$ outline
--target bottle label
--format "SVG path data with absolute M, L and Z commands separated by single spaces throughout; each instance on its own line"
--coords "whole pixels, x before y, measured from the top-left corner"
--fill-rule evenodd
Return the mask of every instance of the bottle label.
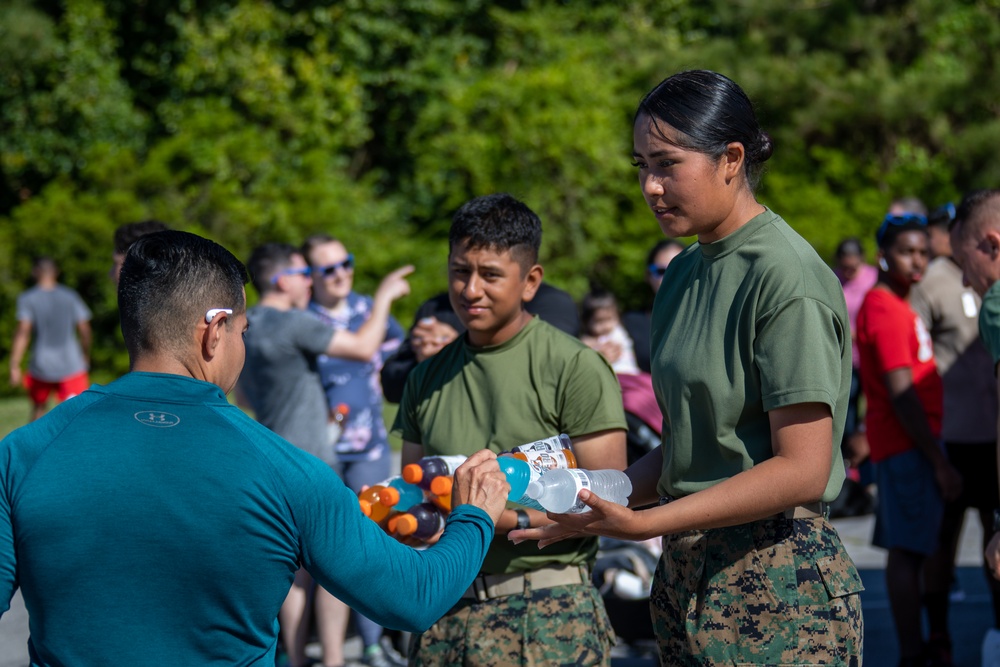
M 588 512 L 591 508 L 578 498 L 580 491 L 584 489 L 592 489 L 592 482 L 590 477 L 585 470 L 569 468 L 568 470 L 573 476 L 575 483 L 574 497 L 578 499 L 566 513 L 571 514 Z
M 464 463 L 467 457 L 463 455 L 443 455 L 438 457 L 444 462 L 449 472 L 448 474 L 454 474 L 455 470 Z
M 567 449 L 569 444 L 569 438 L 564 434 L 560 434 L 530 443 L 524 444 L 516 447 L 510 451 L 521 452 L 530 456 L 534 452 L 552 452 Z
M 549 470 L 560 468 L 570 468 L 568 458 L 564 449 L 548 451 L 540 450 L 529 452 L 524 452 L 528 462 L 532 469 L 534 478 L 534 473 L 541 474 Z

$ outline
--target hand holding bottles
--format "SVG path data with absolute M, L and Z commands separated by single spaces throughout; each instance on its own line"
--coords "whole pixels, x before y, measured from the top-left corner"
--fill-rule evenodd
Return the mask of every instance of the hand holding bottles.
M 577 496 L 579 504 L 585 505 L 590 511 L 569 514 L 549 513 L 548 517 L 555 522 L 544 526 L 509 531 L 508 537 L 515 545 L 527 540 L 537 540 L 540 549 L 564 540 L 586 536 L 604 536 L 627 540 L 641 540 L 661 534 L 657 532 L 647 534 L 643 531 L 650 530 L 643 512 L 636 512 L 618 502 L 600 497 L 591 489 L 581 489 Z
M 454 506 L 465 504 L 472 504 L 484 510 L 496 524 L 505 507 L 510 488 L 505 476 L 498 465 L 496 453 L 486 450 L 480 450 L 471 456 L 455 471 L 453 479 L 452 501 Z

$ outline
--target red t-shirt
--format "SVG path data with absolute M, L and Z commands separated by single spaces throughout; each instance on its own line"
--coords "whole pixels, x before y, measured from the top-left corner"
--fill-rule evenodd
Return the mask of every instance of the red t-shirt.
M 860 354 L 860 369 L 862 385 L 867 403 L 865 421 L 872 461 L 876 462 L 913 448 L 914 444 L 897 417 L 891 405 L 885 378 L 887 372 L 906 367 L 911 369 L 914 385 L 934 436 L 940 435 L 942 414 L 943 394 L 942 382 L 936 368 L 930 336 L 919 317 L 913 312 L 907 302 L 888 290 L 875 288 L 867 293 L 858 314 L 857 335 Z

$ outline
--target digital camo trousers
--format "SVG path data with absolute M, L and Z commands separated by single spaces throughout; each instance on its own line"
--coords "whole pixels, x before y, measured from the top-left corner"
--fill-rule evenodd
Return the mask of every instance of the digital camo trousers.
M 864 587 L 834 528 L 824 519 L 788 519 L 778 518 L 721 529 L 688 532 L 663 538 L 663 552 L 654 578 L 650 603 L 661 663 L 664 667 L 821 665 L 851 667 L 861 666 L 863 624 L 859 593 Z
M 427 631 L 412 638 L 409 653 L 409 665 L 419 667 L 456 667 L 517 666 L 521 667 L 596 666 L 610 665 L 610 650 L 615 636 L 598 590 L 588 583 L 549 588 L 485 601 L 462 600 Z

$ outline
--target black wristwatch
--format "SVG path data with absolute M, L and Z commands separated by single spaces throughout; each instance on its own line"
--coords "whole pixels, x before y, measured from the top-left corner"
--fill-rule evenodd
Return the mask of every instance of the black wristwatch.
M 516 509 L 515 512 L 517 518 L 516 529 L 526 529 L 530 528 L 530 518 L 526 511 L 520 509 Z
M 995 509 L 993 513 L 993 533 L 1000 532 L 1000 509 Z

